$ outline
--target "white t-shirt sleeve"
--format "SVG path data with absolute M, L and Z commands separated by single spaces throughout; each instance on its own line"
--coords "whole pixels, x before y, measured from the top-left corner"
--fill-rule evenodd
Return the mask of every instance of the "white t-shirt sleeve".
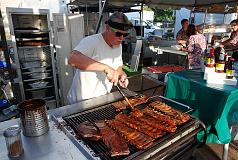
M 91 42 L 96 40 L 94 38 L 94 40 L 91 38 L 85 37 L 87 38 L 82 39 L 78 45 L 73 49 L 77 51 L 78 51 L 85 55 L 89 57 L 92 57 L 94 52 L 94 47 L 95 49 L 94 45 L 95 43 Z

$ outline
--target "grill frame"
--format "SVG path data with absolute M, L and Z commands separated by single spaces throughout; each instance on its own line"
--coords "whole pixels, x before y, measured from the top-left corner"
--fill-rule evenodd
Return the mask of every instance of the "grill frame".
M 164 137 L 160 138 L 157 140 L 155 140 L 155 144 L 150 148 L 146 150 L 133 150 L 136 149 L 130 146 L 130 152 L 132 148 L 132 152 L 133 153 L 128 156 L 122 156 L 118 158 L 111 158 L 108 154 L 106 158 L 100 154 L 99 154 L 93 150 L 91 145 L 86 141 L 88 140 L 80 140 L 75 132 L 75 130 L 69 125 L 67 121 L 69 121 L 68 119 L 72 118 L 76 118 L 80 122 L 82 122 L 86 120 L 92 121 L 101 119 L 111 119 L 117 114 L 110 103 L 105 105 L 104 105 L 88 110 L 83 111 L 72 115 L 63 116 L 59 118 L 53 117 L 57 123 L 58 123 L 61 128 L 71 140 L 88 159 L 111 159 L 115 160 L 122 159 L 136 159 L 140 157 L 141 158 L 145 159 L 153 157 L 155 155 L 170 146 L 171 148 L 171 144 L 176 142 L 180 140 L 179 139 L 183 138 L 188 139 L 186 135 L 190 135 L 189 138 L 194 137 L 198 132 L 202 130 L 201 126 L 201 122 L 197 119 L 191 116 L 191 120 L 183 125 L 179 127 L 175 133 L 167 133 Z M 109 108 L 111 113 L 110 115 L 106 113 L 105 117 L 99 118 L 95 118 L 99 115 L 104 115 L 103 110 Z M 81 116 L 87 114 L 96 114 L 96 116 L 88 117 L 88 119 L 84 119 L 84 117 L 80 119 L 79 120 L 77 116 Z M 168 99 L 161 96 L 155 96 L 158 100 L 158 98 L 162 99 L 162 101 L 167 101 Z M 189 109 L 189 107 L 186 108 Z M 79 124 L 78 122 L 77 125 Z

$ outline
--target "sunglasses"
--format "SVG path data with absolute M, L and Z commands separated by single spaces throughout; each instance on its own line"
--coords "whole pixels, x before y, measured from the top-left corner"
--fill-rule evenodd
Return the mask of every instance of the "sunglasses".
M 127 37 L 129 34 L 130 33 L 126 33 L 118 32 L 117 29 L 111 27 L 111 30 L 114 32 L 116 37 L 122 37 L 120 36 Z

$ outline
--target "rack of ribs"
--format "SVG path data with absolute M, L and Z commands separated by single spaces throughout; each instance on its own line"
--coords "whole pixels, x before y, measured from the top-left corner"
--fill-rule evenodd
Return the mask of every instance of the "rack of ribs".
M 156 119 L 143 113 L 142 111 L 138 109 L 134 109 L 132 113 L 131 111 L 131 116 L 135 117 L 136 118 L 140 121 L 150 125 L 160 130 L 168 132 L 175 132 L 177 128 L 176 126 L 172 126 L 164 122 L 160 121 L 159 121 Z
M 128 103 L 124 100 L 120 101 L 118 101 L 111 104 L 116 108 L 116 112 L 117 110 L 118 112 L 124 109 L 127 109 L 128 105 Z
M 189 115 L 186 114 L 176 110 L 164 103 L 159 101 L 156 101 L 151 103 L 148 105 L 155 109 L 163 112 L 175 118 L 176 119 L 181 121 L 180 125 L 181 124 L 186 122 L 190 119 Z
M 147 102 L 149 98 L 150 97 L 145 96 L 142 96 L 134 98 L 129 98 L 129 101 L 132 106 L 133 107 Z M 116 108 L 116 111 L 120 111 L 124 109 L 126 109 L 130 106 L 129 105 L 125 100 L 120 100 L 122 101 L 118 101 L 111 104 Z
M 77 131 L 83 138 L 96 141 L 100 139 L 101 137 L 101 133 L 100 135 L 99 131 L 96 126 L 92 123 L 88 121 L 87 121 L 80 123 L 77 128 Z
M 119 135 L 109 127 L 106 124 L 104 120 L 100 120 L 95 122 L 96 125 L 99 129 L 102 136 L 103 141 L 106 145 L 110 151 L 111 155 L 111 157 L 117 156 L 128 155 L 130 154 L 129 148 L 125 139 Z
M 153 141 L 154 139 L 150 137 L 149 136 L 137 131 L 134 129 L 129 127 L 125 124 L 120 121 L 114 119 L 112 120 L 108 120 L 107 123 L 110 127 L 114 128 L 117 132 L 123 136 L 128 142 L 134 146 L 139 149 L 146 149 L 151 146 L 153 145 Z
M 165 136 L 165 132 L 162 131 L 149 125 L 145 123 L 142 123 L 137 120 L 134 118 L 130 116 L 128 116 L 124 114 L 121 113 L 119 114 L 114 118 L 117 120 L 122 122 L 128 126 L 141 132 L 155 139 L 156 139 L 163 136 L 164 134 Z
M 157 112 L 152 109 L 147 107 L 148 108 L 146 108 L 142 110 L 143 114 L 149 115 L 150 116 L 158 120 L 166 123 L 173 126 L 179 125 L 181 122 L 182 121 L 177 120 L 172 117 L 168 115 L 163 114 L 159 112 Z

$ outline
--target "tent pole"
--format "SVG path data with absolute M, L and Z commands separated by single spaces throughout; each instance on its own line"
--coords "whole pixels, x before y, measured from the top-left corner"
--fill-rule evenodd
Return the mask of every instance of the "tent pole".
M 140 16 L 140 23 L 141 29 L 140 27 L 141 31 L 141 36 L 145 36 L 142 34 L 144 34 L 143 29 L 143 3 L 141 3 L 141 7 Z
M 224 23 L 225 25 L 226 13 L 224 13 L 223 21 L 223 25 Z
M 204 17 L 202 31 L 202 35 L 204 32 L 205 25 L 206 21 L 207 13 L 207 8 L 206 8 Z
M 86 9 L 86 19 L 87 33 L 88 37 L 89 35 L 89 25 L 88 20 L 89 22 L 88 18 L 89 20 L 88 15 L 89 17 L 88 13 L 89 14 L 88 12 L 87 3 L 85 4 L 86 6 L 85 5 Z
M 144 37 L 144 33 L 143 20 L 143 3 L 141 3 L 141 8 L 140 17 L 140 21 L 141 25 L 140 23 L 141 27 L 141 36 L 142 44 L 141 51 L 139 55 L 139 59 L 138 66 L 140 63 L 143 67 L 143 60 L 144 56 L 143 49 L 143 42 L 142 37 Z
M 195 7 L 193 7 L 193 8 L 190 12 L 189 23 L 194 23 L 192 20 L 192 14 L 194 14 Z
M 99 15 L 100 15 L 104 16 L 101 14 L 103 14 L 102 11 L 102 0 L 99 0 Z M 101 21 L 99 25 L 100 27 L 99 28 L 99 32 L 102 32 L 102 26 Z
M 103 13 L 105 9 L 105 6 L 107 2 L 107 0 L 104 1 L 103 6 L 99 8 L 99 10 L 100 12 L 99 12 L 99 19 L 98 19 L 98 23 L 97 23 L 96 32 L 95 32 L 96 34 L 98 33 L 103 16 Z M 101 3 L 101 0 L 99 0 L 99 3 Z M 98 5 L 101 6 L 101 5 Z M 101 8 L 101 9 L 100 9 Z M 101 11 L 100 10 L 101 10 Z

